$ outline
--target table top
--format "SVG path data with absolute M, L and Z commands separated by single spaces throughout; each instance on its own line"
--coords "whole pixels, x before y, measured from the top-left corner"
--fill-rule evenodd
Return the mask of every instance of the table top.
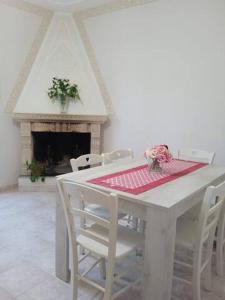
M 204 167 L 181 177 L 140 194 L 136 195 L 113 189 L 108 187 L 100 186 L 86 181 L 102 176 L 136 167 L 145 164 L 147 160 L 143 159 L 122 159 L 113 163 L 104 166 L 100 166 L 58 176 L 57 178 L 62 178 L 77 183 L 86 185 L 104 191 L 116 193 L 119 197 L 147 206 L 156 206 L 160 208 L 166 208 L 166 209 L 174 207 L 179 204 L 184 200 L 198 192 L 205 190 L 207 186 L 217 184 L 225 179 L 225 167 L 223 166 L 207 165 Z

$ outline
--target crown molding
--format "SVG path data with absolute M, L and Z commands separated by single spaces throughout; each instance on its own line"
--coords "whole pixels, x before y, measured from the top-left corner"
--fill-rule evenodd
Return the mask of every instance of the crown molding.
M 113 115 L 114 113 L 112 102 L 104 79 L 97 60 L 94 49 L 92 45 L 85 26 L 85 21 L 86 19 L 111 13 L 125 9 L 131 8 L 136 6 L 145 5 L 158 0 L 115 0 L 113 2 L 86 9 L 73 12 L 73 16 L 78 29 L 85 48 L 87 54 L 95 75 L 107 109 L 110 115 Z
M 23 65 L 18 75 L 15 85 L 12 90 L 11 94 L 5 108 L 5 112 L 12 112 L 14 109 L 18 98 L 24 86 L 33 64 L 39 50 L 48 28 L 51 20 L 53 16 L 53 11 L 46 9 L 24 1 L 16 0 L 0 0 L 0 4 L 2 4 L 19 9 L 20 10 L 42 17 L 41 24 L 32 44 L 31 48 L 26 57 Z

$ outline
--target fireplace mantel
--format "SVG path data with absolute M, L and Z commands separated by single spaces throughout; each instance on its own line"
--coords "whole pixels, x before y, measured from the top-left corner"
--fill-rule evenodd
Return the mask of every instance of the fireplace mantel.
M 21 143 L 21 175 L 27 175 L 26 161 L 31 161 L 33 158 L 33 143 L 32 132 L 72 132 L 87 133 L 91 133 L 91 153 L 98 154 L 101 152 L 101 125 L 107 120 L 107 116 L 85 115 L 70 115 L 64 114 L 60 115 L 44 114 L 14 114 L 13 117 L 20 123 Z
M 106 115 L 80 115 L 60 114 L 43 114 L 17 113 L 13 113 L 12 117 L 16 120 L 20 122 L 27 121 L 32 121 L 30 122 L 36 121 L 40 121 L 40 122 L 44 121 L 51 122 L 61 121 L 68 122 L 66 121 L 73 122 L 80 122 L 97 123 L 102 124 L 106 122 L 108 118 Z

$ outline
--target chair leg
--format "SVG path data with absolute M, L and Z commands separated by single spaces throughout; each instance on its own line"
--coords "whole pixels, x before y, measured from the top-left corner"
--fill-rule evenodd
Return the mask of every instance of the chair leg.
M 86 222 L 85 218 L 80 216 L 80 227 L 81 229 L 85 229 L 86 227 Z M 85 255 L 85 250 L 84 248 L 80 246 L 79 249 L 79 254 L 81 255 Z M 78 207 L 82 210 L 85 210 L 85 205 L 83 201 L 80 203 L 80 207 Z
M 105 291 L 103 300 L 111 300 L 112 298 L 112 291 L 114 279 L 114 261 L 109 259 L 108 264 L 107 272 L 106 276 Z
M 224 252 L 224 244 L 221 242 L 217 241 L 216 250 L 216 272 L 218 276 L 223 277 L 224 273 L 224 261 L 225 257 Z
M 197 272 L 193 270 L 194 274 L 193 275 L 193 280 L 192 284 L 193 288 L 193 300 L 201 300 L 201 284 L 200 280 L 201 276 L 200 270 L 197 271 L 199 272 Z
M 205 274 L 204 287 L 207 291 L 211 291 L 212 286 L 211 275 L 212 274 L 211 267 L 212 265 L 211 260 L 210 260 L 205 270 Z
M 198 250 L 197 248 L 195 253 L 194 251 L 193 264 L 193 273 L 192 282 L 193 296 L 193 300 L 201 300 L 201 268 L 202 254 L 201 256 L 202 249 L 202 245 L 199 245 Z
M 104 279 L 106 279 L 106 262 L 105 258 L 102 258 L 100 261 L 99 265 L 100 269 L 101 277 Z
M 75 283 L 76 282 L 72 282 L 72 300 L 77 300 L 78 298 L 78 289 L 77 282 Z
M 71 299 L 73 300 L 77 300 L 78 298 L 78 280 L 77 276 L 78 272 L 78 262 L 75 255 L 74 255 L 71 260 L 71 279 L 70 277 L 71 291 L 72 296 Z

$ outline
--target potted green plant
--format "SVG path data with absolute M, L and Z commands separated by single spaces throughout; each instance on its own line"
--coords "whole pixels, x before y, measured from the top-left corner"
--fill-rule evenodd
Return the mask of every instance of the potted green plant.
M 60 102 L 61 112 L 61 113 L 65 113 L 68 109 L 69 101 L 79 101 L 80 97 L 77 84 L 71 84 L 69 79 L 61 79 L 54 77 L 53 76 L 52 85 L 48 90 L 48 97 L 54 101 L 56 100 Z
M 45 168 L 44 164 L 39 162 L 34 159 L 29 163 L 30 162 L 26 161 L 26 166 L 28 171 L 30 171 L 30 180 L 33 182 L 35 182 L 39 180 L 40 177 L 42 182 L 46 181 L 45 180 L 45 178 L 44 174 Z

